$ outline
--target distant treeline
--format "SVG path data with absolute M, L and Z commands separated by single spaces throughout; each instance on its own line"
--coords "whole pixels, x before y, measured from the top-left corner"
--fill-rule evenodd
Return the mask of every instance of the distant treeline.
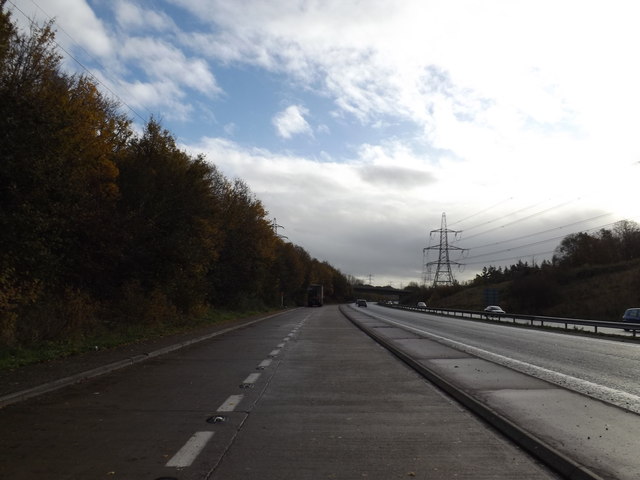
M 551 260 L 540 263 L 519 262 L 506 268 L 488 266 L 468 285 L 489 287 L 508 284 L 507 288 L 502 288 L 501 303 L 511 311 L 534 314 L 543 314 L 555 316 L 580 316 L 587 318 L 616 319 L 629 306 L 635 305 L 640 299 L 640 278 L 637 273 L 637 265 L 640 258 L 640 228 L 636 223 L 624 220 L 615 224 L 612 229 L 601 229 L 594 233 L 581 232 L 566 236 L 557 248 Z
M 98 326 L 132 323 L 146 324 L 171 322 L 218 307 L 245 308 L 302 304 L 308 283 L 323 283 L 327 299 L 343 300 L 350 294 L 346 276 L 329 264 L 312 258 L 303 248 L 279 239 L 263 206 L 242 180 L 229 180 L 201 156 L 193 157 L 178 148 L 172 135 L 152 119 L 137 136 L 116 102 L 105 97 L 88 77 L 63 74 L 51 24 L 33 28 L 27 35 L 18 31 L 5 7 L 5 0 L 0 3 L 0 346 L 23 345 L 86 334 Z
M 419 301 L 427 301 L 430 306 L 464 309 L 479 310 L 491 303 L 498 303 L 509 312 L 555 316 L 618 320 L 625 309 L 640 304 L 640 226 L 634 222 L 624 220 L 614 224 L 610 230 L 605 228 L 593 233 L 581 232 L 568 235 L 560 243 L 551 259 L 540 263 L 521 261 L 506 267 L 487 266 L 470 281 L 449 286 L 421 286 L 412 283 L 407 287 L 412 293 L 403 297 L 403 302 L 412 306 Z
M 535 262 L 530 263 L 521 261 L 505 268 L 492 266 L 486 267 L 469 284 L 474 285 L 484 285 L 516 280 L 528 275 L 538 273 L 545 273 L 559 275 L 565 275 L 568 270 L 577 268 L 610 265 L 640 259 L 640 226 L 635 222 L 625 220 L 615 223 L 612 230 L 603 228 L 594 233 L 581 232 L 568 235 L 564 238 L 556 249 L 551 260 L 546 260 L 539 264 Z

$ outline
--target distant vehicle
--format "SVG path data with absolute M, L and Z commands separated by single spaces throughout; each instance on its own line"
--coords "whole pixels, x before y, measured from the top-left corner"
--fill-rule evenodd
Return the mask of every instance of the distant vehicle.
M 623 315 L 622 320 L 624 322 L 633 323 L 637 323 L 640 328 L 640 308 L 634 307 L 636 308 L 630 308 L 625 311 Z M 624 329 L 627 330 L 629 329 Z
M 357 301 L 356 299 L 356 305 L 359 307 L 367 307 L 367 303 L 366 300 L 362 299 L 358 299 Z
M 425 302 L 418 302 L 416 306 L 418 307 L 416 308 L 427 308 L 427 306 Z
M 487 318 L 492 314 L 503 314 L 507 313 L 499 306 L 493 305 L 492 306 L 488 306 L 483 310 L 486 314 Z
M 319 284 L 309 284 L 307 291 L 307 303 L 308 307 L 314 307 L 316 306 L 321 307 L 323 304 L 323 285 Z

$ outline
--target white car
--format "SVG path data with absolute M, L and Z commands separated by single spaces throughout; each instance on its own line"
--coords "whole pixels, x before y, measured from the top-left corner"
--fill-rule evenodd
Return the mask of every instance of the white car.
M 418 302 L 417 304 L 417 308 L 427 308 L 427 306 L 425 302 Z
M 503 314 L 507 313 L 499 306 L 496 306 L 495 305 L 491 306 L 487 306 L 483 311 L 489 314 Z

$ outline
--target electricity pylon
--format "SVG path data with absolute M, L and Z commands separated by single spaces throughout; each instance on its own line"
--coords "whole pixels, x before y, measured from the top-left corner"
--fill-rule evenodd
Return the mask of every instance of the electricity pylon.
M 280 225 L 277 224 L 277 220 L 278 219 L 274 218 L 272 223 L 272 227 L 274 232 L 276 236 L 277 237 L 281 239 L 289 239 L 286 236 L 278 234 L 278 229 L 284 229 L 284 227 Z
M 434 246 L 430 246 L 423 249 L 423 257 L 425 260 L 429 250 L 433 250 L 438 249 L 438 260 L 433 262 L 426 262 L 425 265 L 428 273 L 435 264 L 436 270 L 433 283 L 433 287 L 453 285 L 454 281 L 451 265 L 461 265 L 457 262 L 451 261 L 449 251 L 452 250 L 463 251 L 464 249 L 449 245 L 448 236 L 450 233 L 457 234 L 461 232 L 447 229 L 446 220 L 446 215 L 444 212 L 442 216 L 440 229 L 430 231 L 430 236 L 435 233 L 439 234 L 440 243 Z M 426 283 L 427 274 L 423 274 L 424 283 Z

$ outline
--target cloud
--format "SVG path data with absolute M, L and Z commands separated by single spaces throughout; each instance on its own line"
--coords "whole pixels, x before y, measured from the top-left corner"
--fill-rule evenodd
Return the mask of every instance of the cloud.
M 126 0 L 118 0 L 114 6 L 114 11 L 118 24 L 126 30 L 134 29 L 139 32 L 142 30 L 169 31 L 176 31 L 177 27 L 172 19 L 162 11 L 149 9 L 145 9 L 138 5 Z
M 318 2 L 279 0 L 170 0 L 151 10 L 134 1 L 90 2 L 83 0 L 51 0 L 46 7 L 87 51 L 97 55 L 112 79 L 104 82 L 135 108 L 153 108 L 163 119 L 198 122 L 204 129 L 179 132 L 197 152 L 204 151 L 228 175 L 244 178 L 286 230 L 290 239 L 352 274 L 405 271 L 405 278 L 419 266 L 428 231 L 439 226 L 442 211 L 454 222 L 494 204 L 491 215 L 499 217 L 551 196 L 582 199 L 569 211 L 556 211 L 543 217 L 550 222 L 567 223 L 594 209 L 638 215 L 632 195 L 640 150 L 637 140 L 637 112 L 640 108 L 640 70 L 632 60 L 640 37 L 628 1 L 613 0 L 604 7 L 597 2 L 462 0 L 458 2 L 407 0 L 390 5 L 387 0 L 325 0 Z M 247 98 L 234 98 L 221 87 L 250 76 L 265 83 L 264 97 L 250 99 L 251 113 L 246 115 Z M 277 152 L 301 136 L 313 137 L 315 151 Z M 255 118 L 267 119 L 277 109 L 285 108 L 259 125 L 267 128 L 250 137 L 241 135 Z M 97 18 L 89 6 L 112 13 L 117 23 L 111 25 Z M 202 130 L 234 137 L 238 143 L 218 138 L 196 139 Z M 77 53 L 77 43 L 67 39 L 62 45 Z M 209 126 L 201 111 L 215 118 L 215 126 Z M 30 0 L 15 0 L 22 6 L 34 10 Z M 518 206 L 499 203 L 511 197 Z
M 485 134 L 518 142 L 519 130 L 505 125 L 495 111 L 506 112 L 522 126 L 537 125 L 553 130 L 582 125 L 592 131 L 613 127 L 605 120 L 615 114 L 627 120 L 640 106 L 640 98 L 625 98 L 627 87 L 621 90 L 608 88 L 612 81 L 628 85 L 640 82 L 640 69 L 624 59 L 633 57 L 632 47 L 639 39 L 623 3 L 615 2 L 604 10 L 600 5 L 568 2 L 559 7 L 549 0 L 533 4 L 524 1 L 504 2 L 429 2 L 407 0 L 390 8 L 388 2 L 371 0 L 364 9 L 361 2 L 330 0 L 322 2 L 302 2 L 249 0 L 240 4 L 232 0 L 173 0 L 213 27 L 208 33 L 199 33 L 201 54 L 224 61 L 249 64 L 287 75 L 305 88 L 317 89 L 333 101 L 338 114 L 351 116 L 366 124 L 373 124 L 388 115 L 406 119 L 424 127 L 426 133 L 435 132 L 441 139 L 450 138 L 434 117 L 434 102 L 447 105 L 459 115 L 469 118 L 480 116 L 485 126 Z M 593 36 L 593 28 L 620 25 L 614 32 Z M 448 149 L 460 142 L 448 140 L 442 147 Z M 589 100 L 590 95 L 604 90 L 608 93 Z M 576 8 L 580 11 L 580 22 L 575 22 Z M 545 36 L 539 34 L 541 24 L 545 26 Z M 440 78 L 425 73 L 440 72 Z M 445 80 L 447 91 L 440 89 Z
M 37 24 L 43 24 L 51 19 L 55 21 L 54 28 L 57 32 L 56 41 L 65 48 L 69 50 L 79 45 L 90 54 L 105 57 L 113 54 L 115 46 L 107 29 L 85 0 L 49 0 L 43 8 L 30 0 L 14 0 L 13 2 L 28 19 L 20 13 L 14 13 L 13 18 L 23 28 L 28 29 L 30 20 L 35 20 Z M 11 3 L 6 6 L 11 10 Z
M 214 76 L 205 62 L 200 59 L 187 58 L 184 52 L 160 39 L 148 37 L 132 37 L 125 40 L 120 53 L 121 58 L 142 69 L 145 75 L 150 78 L 172 83 L 178 86 L 184 86 L 210 96 L 214 96 L 222 92 L 217 84 Z
M 359 172 L 360 177 L 366 182 L 388 188 L 392 188 L 411 189 L 415 187 L 424 187 L 436 181 L 433 175 L 427 172 L 405 168 L 400 166 L 365 166 Z
M 409 158 L 412 152 L 395 144 L 362 147 L 358 158 L 348 163 L 326 158 L 321 162 L 298 156 L 271 152 L 265 149 L 247 148 L 232 141 L 220 138 L 203 138 L 199 143 L 185 148 L 195 153 L 202 153 L 229 178 L 242 178 L 263 203 L 271 216 L 276 217 L 290 241 L 308 249 L 312 255 L 330 262 L 346 273 L 357 275 L 380 272 L 389 272 L 381 281 L 394 281 L 398 284 L 409 274 L 416 282 L 420 276 L 420 263 L 427 225 L 424 208 L 429 197 L 428 190 L 436 178 L 420 163 L 419 157 Z M 397 161 L 401 159 L 416 168 L 409 168 Z M 439 221 L 439 207 L 433 221 Z M 396 187 L 404 182 L 403 188 Z
M 302 134 L 312 135 L 312 129 L 304 117 L 309 113 L 307 109 L 298 105 L 292 105 L 280 112 L 273 117 L 272 122 L 276 129 L 278 135 L 285 139 L 290 139 L 293 135 Z

